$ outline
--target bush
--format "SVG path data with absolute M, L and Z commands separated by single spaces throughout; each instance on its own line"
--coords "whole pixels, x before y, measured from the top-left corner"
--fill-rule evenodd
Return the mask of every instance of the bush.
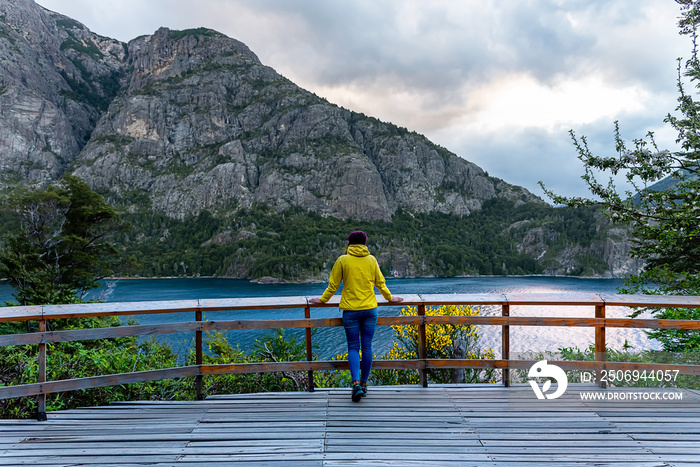
M 126 338 L 92 340 L 47 344 L 47 380 L 51 381 L 165 368 L 177 366 L 177 356 L 170 348 L 151 339 L 139 342 L 135 336 Z M 118 400 L 163 400 L 176 399 L 182 396 L 183 380 L 163 380 L 52 394 L 47 396 L 47 411 L 65 410 L 78 407 L 104 405 Z M 38 345 L 22 346 L 0 347 L 0 386 L 12 386 L 38 382 Z M 0 400 L 0 418 L 30 418 L 36 416 L 37 406 L 35 397 Z M 118 326 L 122 324 L 118 318 L 85 318 L 53 321 L 52 328 L 62 330 L 100 328 Z M 26 332 L 26 324 L 4 324 L 3 334 Z
M 277 329 L 260 340 L 256 340 L 254 350 L 250 353 L 243 352 L 238 346 L 233 347 L 221 332 L 208 332 L 205 340 L 207 352 L 203 354 L 203 364 L 215 365 L 220 364 L 300 361 L 306 359 L 306 348 L 304 343 L 299 342 L 295 336 L 286 336 L 284 329 Z M 204 394 L 235 394 L 261 392 L 308 391 L 308 380 L 306 372 L 290 372 L 284 371 L 269 373 L 244 373 L 220 375 L 208 375 L 203 377 Z M 195 392 L 194 379 L 190 379 L 186 383 L 188 395 L 193 399 Z M 188 365 L 195 365 L 195 354 L 192 350 L 187 360 Z

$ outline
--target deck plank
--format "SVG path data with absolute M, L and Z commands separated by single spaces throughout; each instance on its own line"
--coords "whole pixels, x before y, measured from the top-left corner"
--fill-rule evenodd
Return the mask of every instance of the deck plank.
M 354 404 L 347 389 L 318 390 L 313 393 L 286 393 L 216 396 L 203 401 L 123 402 L 106 406 L 50 413 L 48 422 L 0 420 L 0 466 L 32 465 L 207 466 L 247 465 L 254 466 L 413 466 L 452 465 L 530 467 L 549 465 L 578 467 L 595 466 L 653 467 L 694 465 L 700 457 L 700 398 L 694 392 L 680 405 L 657 403 L 638 406 L 615 406 L 603 403 L 586 403 L 573 397 L 563 397 L 559 404 L 538 405 L 534 396 L 516 388 L 453 386 L 424 388 L 412 387 L 371 388 L 368 397 Z

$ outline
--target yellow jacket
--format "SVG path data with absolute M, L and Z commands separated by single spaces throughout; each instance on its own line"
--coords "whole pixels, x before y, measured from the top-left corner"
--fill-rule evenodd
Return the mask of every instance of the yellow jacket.
M 336 260 L 330 275 L 328 287 L 320 298 L 323 303 L 327 302 L 335 293 L 343 281 L 343 288 L 339 306 L 340 310 L 362 310 L 376 308 L 377 304 L 374 289 L 375 285 L 387 301 L 391 300 L 392 296 L 386 285 L 385 279 L 379 268 L 376 258 L 370 254 L 366 246 L 359 244 L 353 244 L 348 247 L 347 254 L 341 256 Z

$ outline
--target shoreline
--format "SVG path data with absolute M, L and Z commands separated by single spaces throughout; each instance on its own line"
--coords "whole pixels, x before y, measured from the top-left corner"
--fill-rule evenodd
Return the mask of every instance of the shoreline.
M 264 285 L 273 284 L 312 284 L 327 283 L 327 279 L 316 279 L 312 278 L 300 280 L 290 280 L 268 276 L 264 276 L 260 278 L 251 279 L 229 276 L 151 276 L 147 277 L 135 276 L 115 276 L 105 277 L 100 280 L 156 280 L 179 279 L 215 279 L 238 280 Z M 598 280 L 602 279 L 609 280 L 620 280 L 624 279 L 620 277 L 596 276 L 581 276 L 559 275 L 537 274 L 527 274 L 525 275 L 462 275 L 450 277 L 445 277 L 429 275 L 425 276 L 387 276 L 386 280 L 419 279 L 449 279 L 472 278 L 564 278 L 586 280 Z M 0 279 L 0 283 L 7 280 Z

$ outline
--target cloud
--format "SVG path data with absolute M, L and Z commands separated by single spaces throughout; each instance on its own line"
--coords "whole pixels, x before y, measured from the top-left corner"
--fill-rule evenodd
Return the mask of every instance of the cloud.
M 331 0 L 150 0 L 146 2 L 134 0 L 38 0 L 41 5 L 81 21 L 97 33 L 126 41 L 164 26 L 176 29 L 211 27 L 247 44 L 265 63 L 303 87 L 337 104 L 414 130 L 511 183 L 520 184 L 541 195 L 537 180 L 554 180 L 562 194 L 580 194 L 581 167 L 568 137 L 569 128 L 587 136 L 593 147 L 608 150 L 614 121 L 618 119 L 630 139 L 642 137 L 649 130 L 657 131 L 663 144 L 672 145 L 674 137 L 662 123 L 663 117 L 676 107 L 676 58 L 690 53 L 689 39 L 677 36 L 678 5 L 668 0 L 522 0 L 507 2 L 492 0 Z
M 557 132 L 592 122 L 602 118 L 612 118 L 622 112 L 644 110 L 644 103 L 648 97 L 644 89 L 636 85 L 618 88 L 609 85 L 600 76 L 592 75 L 562 79 L 548 86 L 528 75 L 510 75 L 487 83 L 471 92 L 472 99 L 466 110 L 467 120 L 466 124 L 478 131 L 506 131 L 510 128 L 521 128 L 535 127 L 544 129 L 550 132 Z

